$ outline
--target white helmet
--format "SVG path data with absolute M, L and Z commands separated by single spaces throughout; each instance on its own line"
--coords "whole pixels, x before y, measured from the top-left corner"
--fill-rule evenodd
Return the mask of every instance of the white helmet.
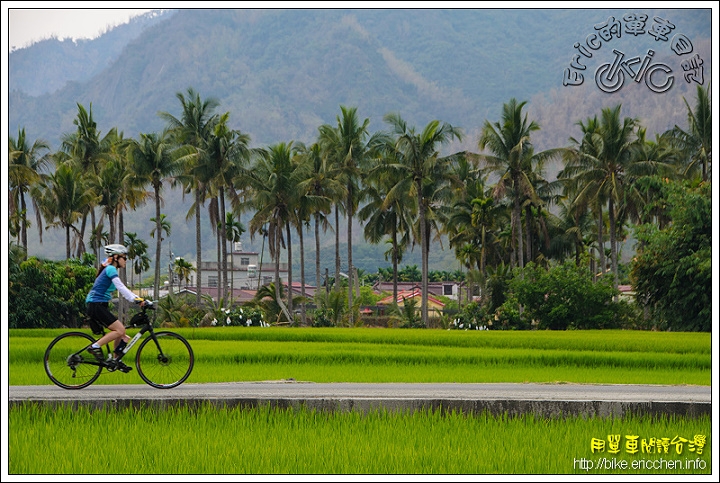
M 120 244 L 112 244 L 104 247 L 106 255 L 109 257 L 115 255 L 125 255 L 129 252 L 126 247 Z

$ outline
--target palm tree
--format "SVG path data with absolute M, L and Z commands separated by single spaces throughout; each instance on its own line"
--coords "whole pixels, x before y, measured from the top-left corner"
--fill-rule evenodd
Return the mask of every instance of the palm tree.
M 182 113 L 179 119 L 166 112 L 159 112 L 160 117 L 166 120 L 174 138 L 175 143 L 179 146 L 188 146 L 195 150 L 192 161 L 187 163 L 187 170 L 188 176 L 185 177 L 186 188 L 193 191 L 195 195 L 195 201 L 191 210 L 194 209 L 196 224 L 196 263 L 197 271 L 196 304 L 200 306 L 201 300 L 202 263 L 201 236 L 201 207 L 208 192 L 212 177 L 201 171 L 195 172 L 196 168 L 203 165 L 207 153 L 203 151 L 218 119 L 212 112 L 219 105 L 219 101 L 213 98 L 202 101 L 199 94 L 191 87 L 187 89 L 187 97 L 181 92 L 175 93 L 182 106 Z
M 359 186 L 361 174 L 365 168 L 372 146 L 377 141 L 375 136 L 368 137 L 368 126 L 370 121 L 367 117 L 361 124 L 357 115 L 357 108 L 341 106 L 341 116 L 336 116 L 337 123 L 336 128 L 328 124 L 320 126 L 319 143 L 329 154 L 337 178 L 345 185 L 346 195 L 343 202 L 345 214 L 347 219 L 348 269 L 348 293 L 349 323 L 353 326 L 353 286 L 352 235 L 353 218 L 357 210 L 360 199 L 361 191 Z M 339 252 L 336 256 L 336 283 L 339 276 Z M 338 211 L 336 204 L 336 220 Z
M 534 173 L 546 160 L 561 156 L 565 149 L 560 148 L 534 153 L 530 138 L 532 132 L 541 129 L 535 121 L 528 122 L 527 114 L 523 115 L 522 110 L 526 103 L 512 98 L 508 103 L 504 104 L 501 120 L 492 124 L 486 121 L 482 129 L 478 144 L 480 151 L 488 149 L 490 154 L 482 154 L 478 157 L 485 162 L 487 170 L 501 176 L 495 187 L 494 195 L 497 200 L 508 196 L 512 201 L 512 213 L 511 220 L 514 261 L 519 268 L 524 266 L 523 234 L 521 216 L 521 207 L 526 200 L 537 204 L 541 204 L 534 187 Z
M 390 190 L 389 196 L 400 198 L 403 193 L 415 197 L 418 209 L 419 238 L 421 245 L 422 271 L 422 295 L 421 308 L 423 325 L 427 326 L 428 320 L 428 267 L 429 235 L 427 215 L 429 210 L 429 197 L 444 181 L 444 168 L 461 157 L 464 153 L 457 153 L 444 157 L 440 156 L 437 150 L 437 145 L 444 145 L 455 139 L 462 140 L 462 130 L 436 120 L 429 122 L 420 134 L 416 133 L 414 128 L 408 128 L 405 121 L 397 114 L 387 114 L 383 119 L 393 127 L 392 135 L 396 136 L 395 161 L 390 168 L 398 171 L 400 181 Z
M 293 263 L 290 254 L 290 224 L 296 204 L 297 192 L 296 186 L 303 178 L 292 160 L 296 150 L 292 141 L 288 143 L 278 143 L 258 152 L 257 160 L 250 169 L 242 169 L 234 181 L 235 186 L 244 189 L 242 208 L 256 210 L 249 223 L 249 229 L 252 236 L 268 225 L 268 241 L 271 258 L 275 261 L 275 289 L 277 302 L 290 323 L 292 323 L 292 299 L 289 298 L 289 307 L 284 304 L 281 297 L 280 264 L 281 248 L 288 248 L 288 271 Z M 292 286 L 291 271 L 288 276 L 289 297 L 292 297 Z M 287 234 L 283 237 L 283 228 Z
M 77 103 L 78 111 L 77 117 L 72 122 L 78 127 L 75 132 L 64 134 L 61 139 L 61 150 L 68 155 L 70 160 L 77 171 L 82 176 L 92 178 L 96 177 L 112 145 L 117 138 L 117 130 L 113 127 L 102 139 L 93 116 L 91 103 L 88 111 L 81 104 Z M 91 230 L 93 234 L 97 233 L 94 205 L 84 206 L 83 220 L 80 230 L 77 256 L 80 257 L 84 250 L 83 240 L 87 214 L 91 214 Z M 99 244 L 96 239 L 95 246 L 97 247 L 95 251 L 96 263 L 99 264 L 100 260 Z
M 683 98 L 688 111 L 688 129 L 684 130 L 676 125 L 671 131 L 671 135 L 675 140 L 680 148 L 687 153 L 688 162 L 685 169 L 686 174 L 700 169 L 702 181 L 707 181 L 710 174 L 711 165 L 712 119 L 711 101 L 709 94 L 710 89 L 698 84 L 695 110 L 691 109 L 686 99 Z
M 640 122 L 636 119 L 626 117 L 621 121 L 621 104 L 615 107 L 603 109 L 599 123 L 591 136 L 593 149 L 582 149 L 582 145 L 574 148 L 562 173 L 564 178 L 574 179 L 573 184 L 578 188 L 575 202 L 582 204 L 588 203 L 594 199 L 599 199 L 607 203 L 609 228 L 611 263 L 615 289 L 619 283 L 617 233 L 622 227 L 622 223 L 618 226 L 618 213 L 624 209 L 633 180 L 640 176 L 657 173 L 660 165 L 657 160 L 641 160 L 638 155 L 639 149 L 644 142 L 644 134 L 638 136 L 637 129 Z
M 390 248 L 385 255 L 386 260 L 390 257 L 392 264 L 393 300 L 397 300 L 398 265 L 402 260 L 404 253 L 410 245 L 410 238 L 412 231 L 412 220 L 416 217 L 417 207 L 412 198 L 408 199 L 398 191 L 392 191 L 393 187 L 400 181 L 398 172 L 389 168 L 395 160 L 395 141 L 393 140 L 383 152 L 382 162 L 369 171 L 365 181 L 365 196 L 368 201 L 358 214 L 360 219 L 365 222 L 364 231 L 364 236 L 370 243 L 377 244 L 385 237 L 389 237 Z
M 184 158 L 178 154 L 184 154 L 182 150 L 174 152 L 174 147 L 167 131 L 163 131 L 159 136 L 155 133 L 145 134 L 140 134 L 140 140 L 131 142 L 128 151 L 128 161 L 138 181 L 149 183 L 153 189 L 155 205 L 155 227 L 152 232 L 162 232 L 161 195 L 164 183 L 172 180 L 174 176 L 182 170 Z M 161 262 L 161 238 L 159 235 L 156 239 L 155 264 L 154 296 L 157 300 L 159 293 L 159 286 Z
M 473 180 L 468 180 L 465 189 L 457 192 L 454 201 L 452 213 L 449 217 L 447 230 L 450 246 L 455 248 L 458 259 L 463 261 L 465 266 L 468 271 L 475 269 L 479 272 L 479 279 L 481 283 L 481 293 L 484 293 L 483 281 L 487 275 L 486 267 L 488 255 L 495 243 L 495 231 L 497 224 L 502 218 L 501 213 L 503 206 L 497 205 L 485 183 L 487 178 L 483 176 Z M 471 294 L 474 287 L 469 287 Z
M 332 177 L 328 163 L 328 157 L 323 155 L 321 147 L 317 142 L 299 152 L 300 163 L 308 163 L 311 167 L 311 171 L 306 179 L 302 181 L 298 187 L 300 191 L 316 198 L 317 208 L 313 214 L 314 222 L 315 254 L 315 271 L 316 287 L 320 285 L 321 276 L 320 255 L 320 227 L 325 233 L 331 226 L 327 218 L 331 210 L 331 204 L 333 200 L 343 199 L 345 195 L 345 187 L 336 179 Z
M 128 257 L 131 261 L 133 269 L 131 272 L 131 287 L 134 287 L 134 281 L 133 272 L 139 274 L 145 269 L 149 268 L 149 259 L 146 255 L 148 246 L 146 242 L 138 238 L 137 234 L 133 232 L 128 232 L 124 234 L 125 238 L 124 244 L 128 249 Z M 143 258 L 146 260 L 148 265 L 144 266 Z
M 227 298 L 228 279 L 227 256 L 227 251 L 226 216 L 225 212 L 226 202 L 225 197 L 226 189 L 230 189 L 233 197 L 236 197 L 231 180 L 238 172 L 239 166 L 245 163 L 249 157 L 251 151 L 248 146 L 250 141 L 249 135 L 228 128 L 229 113 L 225 113 L 218 118 L 210 135 L 205 141 L 204 151 L 207 155 L 201 158 L 204 162 L 198 164 L 198 169 L 205 171 L 202 176 L 211 179 L 213 192 L 217 193 L 215 203 L 210 205 L 218 208 L 210 214 L 212 226 L 218 226 L 217 236 L 219 244 L 218 254 L 219 258 L 218 269 L 223 276 L 218 278 L 223 290 L 222 297 Z
M 34 141 L 30 147 L 26 138 L 25 128 L 18 131 L 17 140 L 9 136 L 9 158 L 8 177 L 10 184 L 9 208 L 10 210 L 11 230 L 14 225 L 20 225 L 16 228 L 20 243 L 27 257 L 27 228 L 28 224 L 27 217 L 27 210 L 25 194 L 29 192 L 31 186 L 39 182 L 46 166 L 50 161 L 50 155 L 42 152 L 50 149 L 48 143 L 40 139 Z M 42 218 L 35 198 L 31 198 L 38 228 L 40 242 L 42 243 Z
M 191 263 L 188 262 L 181 257 L 179 257 L 174 260 L 174 269 L 173 271 L 177 274 L 180 281 L 185 281 L 186 285 L 190 278 L 190 274 L 195 270 Z
M 242 234 L 246 232 L 246 228 L 240 220 L 235 218 L 235 213 L 231 211 L 226 213 L 225 216 L 226 237 L 227 241 L 233 244 L 240 241 Z M 233 258 L 232 269 L 233 275 L 230 277 L 231 293 L 234 293 L 234 274 L 235 264 Z
M 38 200 L 38 205 L 47 223 L 47 228 L 58 226 L 64 227 L 66 238 L 66 258 L 71 259 L 71 233 L 75 234 L 78 239 L 81 235 L 75 224 L 81 218 L 84 208 L 97 202 L 97 198 L 92 191 L 87 189 L 77 175 L 74 169 L 70 165 L 62 163 L 58 166 L 55 172 L 51 174 L 35 188 L 33 194 Z

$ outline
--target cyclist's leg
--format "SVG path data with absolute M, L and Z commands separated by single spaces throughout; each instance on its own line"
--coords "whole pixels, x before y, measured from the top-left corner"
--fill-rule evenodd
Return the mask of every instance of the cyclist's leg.
M 126 335 L 125 326 L 119 320 L 115 320 L 113 323 L 107 326 L 109 331 L 95 343 L 99 346 L 110 343 L 110 342 L 114 341 L 114 348 L 117 348 L 120 340 L 129 341 L 129 337 Z
M 105 334 L 93 344 L 93 346 L 100 347 L 113 341 L 115 341 L 115 346 L 116 348 L 120 338 L 126 338 L 125 329 L 124 325 L 119 320 L 109 309 L 107 303 L 88 303 L 88 315 L 95 318 L 98 322 L 109 330 L 109 332 Z

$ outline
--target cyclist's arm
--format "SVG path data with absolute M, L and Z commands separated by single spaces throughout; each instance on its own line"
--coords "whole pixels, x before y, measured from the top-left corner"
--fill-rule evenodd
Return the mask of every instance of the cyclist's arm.
M 142 298 L 136 295 L 126 287 L 119 277 L 113 277 L 112 281 L 115 287 L 122 296 L 126 299 L 131 302 L 135 302 L 139 299 L 142 300 Z

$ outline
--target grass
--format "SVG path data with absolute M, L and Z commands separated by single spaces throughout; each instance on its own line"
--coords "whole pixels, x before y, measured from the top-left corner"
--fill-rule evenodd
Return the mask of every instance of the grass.
M 93 410 L 83 407 L 50 407 L 28 402 L 9 409 L 9 474 L 393 474 L 586 474 L 623 475 L 710 474 L 710 417 L 541 418 L 530 415 L 513 418 L 433 412 L 320 412 L 301 410 L 218 408 L 214 406 Z M 196 329 L 172 329 L 189 339 L 197 360 L 188 383 L 272 380 L 287 379 L 321 382 L 542 382 L 669 384 L 711 385 L 711 334 L 620 331 L 520 332 L 342 328 L 219 327 Z M 9 380 L 11 385 L 50 385 L 41 363 L 47 344 L 64 330 L 9 330 Z M 669 453 L 627 453 L 627 436 L 638 436 L 638 441 L 666 441 Z M 127 374 L 105 372 L 95 384 L 144 384 L 135 371 Z M 617 434 L 623 439 L 618 454 L 593 451 L 592 444 Z M 87 432 L 92 427 L 102 435 L 123 433 L 128 437 L 103 437 L 101 446 Z M 701 454 L 688 450 L 697 435 L 707 440 Z M 640 469 L 608 469 L 608 463 L 643 464 Z M 677 437 L 686 439 L 680 455 L 668 443 Z
M 216 327 L 196 329 L 173 329 L 190 340 L 197 362 L 187 383 L 250 381 L 290 379 L 318 382 L 491 382 L 681 384 L 710 385 L 711 373 L 710 334 L 626 331 L 538 331 L 526 332 L 343 328 Z M 34 330 L 10 330 L 9 357 L 10 362 L 9 379 L 11 385 L 51 385 L 40 363 L 48 343 L 64 330 Z M 143 384 L 134 370 L 131 374 L 105 373 L 95 384 Z M 128 356 L 133 362 L 134 348 Z
M 53 408 L 26 402 L 10 411 L 8 448 L 10 474 L 436 474 L 710 474 L 710 418 L 641 417 L 636 416 L 614 419 L 589 418 L 543 419 L 530 415 L 510 418 L 426 411 L 410 413 L 370 412 L 322 412 L 299 410 L 217 408 L 208 404 L 192 409 L 182 406 L 160 409 L 96 409 L 61 407 Z M 645 469 L 619 471 L 602 468 L 601 457 L 626 461 L 642 461 Z M 116 435 L 119 427 L 127 437 L 104 438 L 101 446 L 87 436 L 88 428 L 109 428 Z M 687 440 L 677 453 L 677 445 L 669 445 L 667 453 L 657 453 L 658 445 L 649 446 L 651 438 L 672 440 L 677 436 Z M 608 436 L 618 434 L 621 439 L 617 454 L 612 454 Z M 627 436 L 637 436 L 639 453 L 631 454 Z M 680 462 L 672 469 L 657 467 L 660 458 Z M 593 451 L 593 441 L 606 441 L 604 451 Z M 590 472 L 582 467 L 582 459 L 593 462 L 595 468 Z M 640 452 L 641 441 L 645 442 L 651 452 Z

